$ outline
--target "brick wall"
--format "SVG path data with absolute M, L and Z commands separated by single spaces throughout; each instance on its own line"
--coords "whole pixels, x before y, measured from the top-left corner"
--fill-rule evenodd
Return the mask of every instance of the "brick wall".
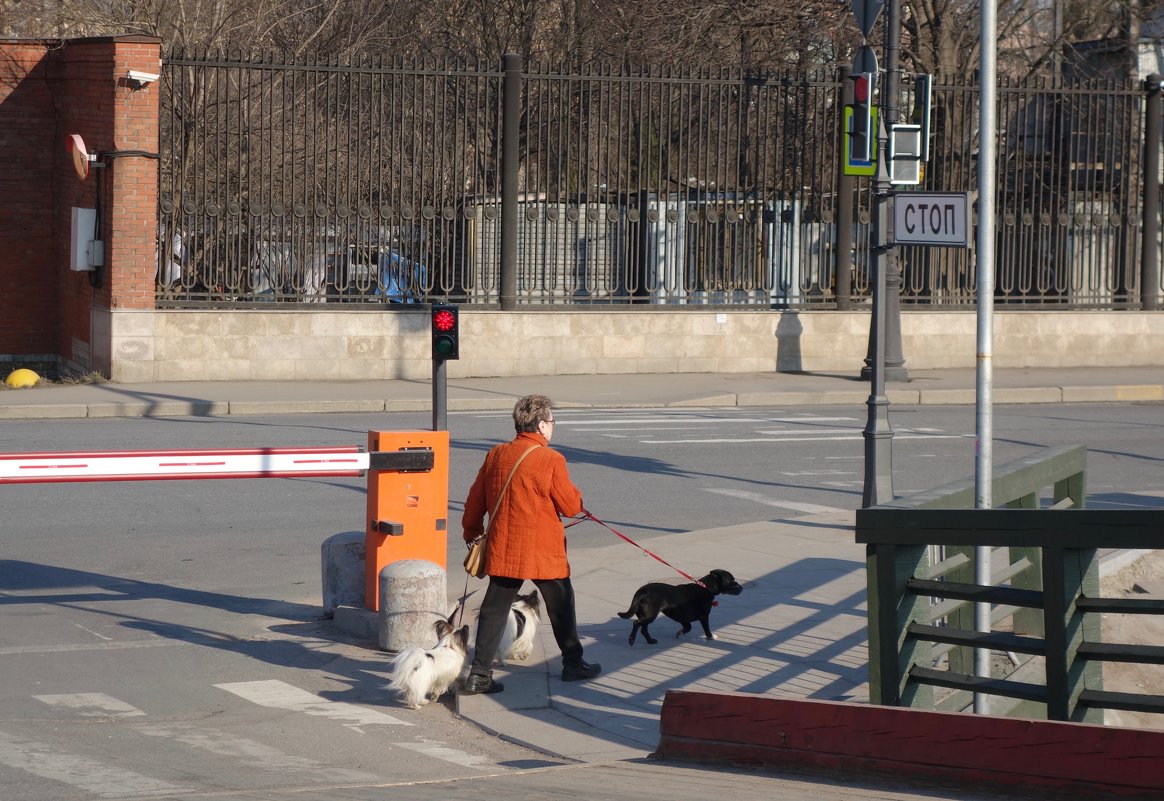
M 0 354 L 55 354 L 57 350 L 55 327 L 58 276 L 54 261 L 54 164 L 47 151 L 57 131 L 47 55 L 50 45 L 42 42 L 15 42 L 0 44 L 0 151 L 6 154 L 0 162 L 0 198 L 4 198 L 0 221 Z
M 158 153 L 158 83 L 137 89 L 125 78 L 129 69 L 160 74 L 160 40 L 153 37 L 128 36 L 72 40 L 31 40 L 0 42 L 0 145 L 8 156 L 0 164 L 0 196 L 8 200 L 0 219 L 0 353 L 14 359 L 52 355 L 66 365 L 109 373 L 111 356 L 105 319 L 114 308 L 152 308 L 155 263 L 157 160 L 140 154 Z M 100 231 L 105 244 L 105 268 L 93 274 L 69 270 L 71 214 L 73 206 L 100 209 Z M 94 166 L 85 182 L 78 178 L 65 143 L 69 134 L 81 134 L 89 151 L 103 154 L 104 167 Z

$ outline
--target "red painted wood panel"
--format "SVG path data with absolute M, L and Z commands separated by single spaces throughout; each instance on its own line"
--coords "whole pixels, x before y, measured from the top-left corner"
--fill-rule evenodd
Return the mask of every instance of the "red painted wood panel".
M 670 691 L 665 698 L 661 719 L 660 757 L 817 768 L 821 767 L 951 778 L 993 784 L 1024 785 L 1046 789 L 1070 789 L 1164 798 L 1164 731 L 1116 728 L 1098 725 L 939 712 L 892 707 L 728 693 Z

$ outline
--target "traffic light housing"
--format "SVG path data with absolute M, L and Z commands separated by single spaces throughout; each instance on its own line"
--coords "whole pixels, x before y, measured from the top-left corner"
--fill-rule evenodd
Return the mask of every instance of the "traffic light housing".
M 850 160 L 857 162 L 873 162 L 875 135 L 873 128 L 873 98 L 875 87 L 875 73 L 861 72 L 851 76 L 853 83 L 853 109 L 850 139 Z
M 434 361 L 442 361 L 459 359 L 459 310 L 457 306 L 446 304 L 431 304 L 430 324 L 432 347 L 432 357 Z

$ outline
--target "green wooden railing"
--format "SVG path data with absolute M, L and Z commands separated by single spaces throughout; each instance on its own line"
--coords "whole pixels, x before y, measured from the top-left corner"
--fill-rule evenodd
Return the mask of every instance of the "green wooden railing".
M 1164 548 L 1164 510 L 1083 510 L 1086 450 L 1080 446 L 1052 450 L 995 469 L 993 495 L 1002 508 L 975 510 L 973 479 L 856 512 L 856 538 L 867 545 L 871 701 L 875 703 L 926 708 L 964 708 L 973 692 L 1011 699 L 1005 713 L 1101 723 L 1103 708 L 1164 713 L 1164 697 L 1103 691 L 1102 662 L 1114 661 L 1164 664 L 1164 647 L 1101 642 L 1100 613 L 1164 614 L 1164 600 L 1102 599 L 1099 590 L 1098 550 Z M 975 648 L 1044 659 L 1043 682 L 1006 677 L 970 675 Z M 992 549 L 991 587 L 973 584 L 975 553 L 983 546 Z M 976 602 L 991 603 L 991 632 L 974 631 L 973 607 Z M 935 701 L 935 686 L 955 691 Z M 946 655 L 946 670 L 934 666 Z M 1048 508 L 1039 508 L 1048 489 Z

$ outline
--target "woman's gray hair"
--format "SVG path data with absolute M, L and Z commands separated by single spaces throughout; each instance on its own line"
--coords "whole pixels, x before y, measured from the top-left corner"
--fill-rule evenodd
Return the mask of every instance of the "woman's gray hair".
M 537 432 L 539 422 L 551 420 L 551 413 L 553 406 L 551 399 L 543 395 L 529 395 L 519 399 L 514 406 L 513 416 L 516 433 Z

